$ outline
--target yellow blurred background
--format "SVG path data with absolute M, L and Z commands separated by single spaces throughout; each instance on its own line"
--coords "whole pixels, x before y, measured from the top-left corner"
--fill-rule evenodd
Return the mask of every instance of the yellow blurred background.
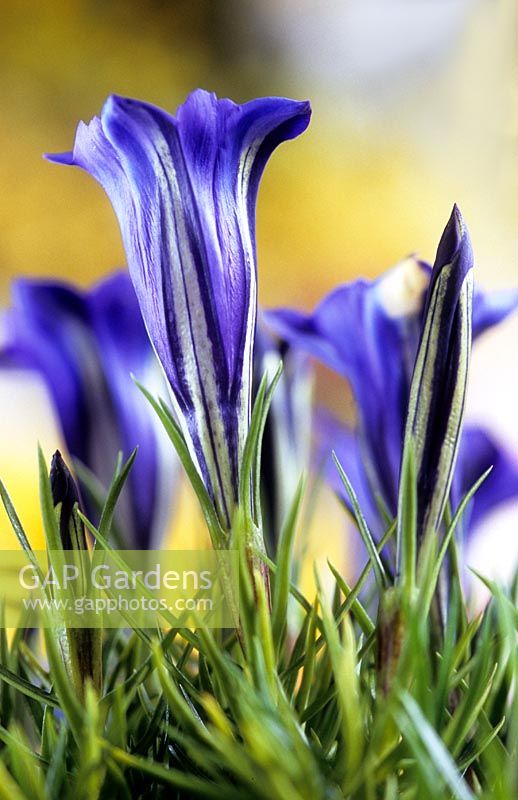
M 310 307 L 333 285 L 360 275 L 374 276 L 414 250 L 430 261 L 454 200 L 460 205 L 473 237 L 479 281 L 489 287 L 518 285 L 518 84 L 517 63 L 518 5 L 515 0 L 266 0 L 260 3 L 249 0 L 54 0 L 50 3 L 0 0 L 0 81 L 2 105 L 0 132 L 0 289 L 2 304 L 8 304 L 10 279 L 18 275 L 60 276 L 86 285 L 125 261 L 114 214 L 96 182 L 78 170 L 61 169 L 42 160 L 41 153 L 70 149 L 77 121 L 95 115 L 110 92 L 142 98 L 173 110 L 195 86 L 202 86 L 239 101 L 258 95 L 278 94 L 311 99 L 315 115 L 307 134 L 276 152 L 264 176 L 258 207 L 258 249 L 261 302 L 265 305 L 289 304 Z M 40 438 L 49 452 L 58 439 L 41 388 L 31 378 L 0 376 L 0 470 L 35 541 L 39 535 L 35 472 L 35 440 Z M 488 336 L 474 360 L 471 393 L 472 415 L 489 420 L 518 451 L 518 366 L 515 355 L 516 321 L 509 321 L 497 334 Z M 333 405 L 338 408 L 346 392 L 332 382 Z M 0 542 L 5 548 L 12 542 L 3 516 Z

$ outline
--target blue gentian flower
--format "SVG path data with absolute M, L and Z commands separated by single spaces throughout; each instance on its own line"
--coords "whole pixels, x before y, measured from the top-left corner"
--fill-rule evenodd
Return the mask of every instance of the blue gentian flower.
M 163 391 L 165 382 L 145 330 L 132 284 L 127 272 L 117 272 L 85 292 L 64 283 L 19 279 L 12 285 L 12 305 L 4 317 L 4 336 L 6 341 L 0 355 L 0 366 L 34 369 L 40 374 L 48 390 L 69 454 L 88 468 L 105 488 L 111 481 L 119 449 L 126 458 L 138 444 L 139 450 L 126 487 L 120 498 L 116 520 L 126 547 L 144 549 L 159 545 L 169 518 L 177 471 L 176 460 L 158 420 L 132 379 L 132 373 Z M 96 514 L 85 492 L 86 511 L 95 522 Z
M 51 157 L 54 161 L 83 167 L 104 187 L 119 220 L 129 267 L 147 329 L 172 390 L 174 407 L 195 462 L 215 505 L 222 524 L 229 528 L 237 498 L 240 463 L 249 424 L 253 343 L 256 317 L 255 207 L 260 178 L 269 156 L 278 144 L 299 134 L 307 127 L 310 116 L 309 104 L 281 98 L 262 98 L 240 105 L 200 90 L 193 92 L 173 116 L 150 104 L 115 96 L 109 97 L 99 117 L 78 127 L 73 152 Z
M 321 453 L 334 449 L 352 483 L 372 530 L 379 537 L 385 528 L 386 518 L 395 518 L 397 510 L 399 471 L 412 376 L 420 339 L 426 300 L 432 269 L 427 263 L 411 257 L 374 281 L 360 280 L 337 287 L 309 314 L 287 309 L 265 311 L 265 322 L 285 341 L 318 359 L 349 381 L 356 401 L 357 421 L 354 427 L 334 419 L 328 414 L 318 414 L 316 429 Z M 494 505 L 518 493 L 518 465 L 487 432 L 467 425 L 462 436 L 452 490 L 453 506 L 491 464 L 495 467 L 473 501 L 471 512 L 471 530 Z M 472 327 L 474 339 L 518 308 L 518 291 L 485 293 L 476 288 L 473 296 Z M 334 464 L 328 458 L 325 470 L 330 482 L 344 499 L 344 490 Z

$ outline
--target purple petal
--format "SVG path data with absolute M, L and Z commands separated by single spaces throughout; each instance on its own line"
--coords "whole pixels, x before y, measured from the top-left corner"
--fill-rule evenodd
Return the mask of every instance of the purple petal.
M 86 464 L 92 462 L 89 450 L 95 416 L 103 409 L 101 418 L 110 430 L 113 426 L 105 382 L 99 379 L 99 366 L 89 328 L 87 307 L 83 296 L 67 285 L 53 282 L 20 279 L 12 283 L 12 307 L 7 313 L 7 352 L 18 352 L 21 366 L 32 366 L 38 370 L 45 381 L 62 427 L 65 440 L 71 454 Z M 98 407 L 95 412 L 89 404 L 87 388 L 90 380 L 97 386 Z
M 265 321 L 281 337 L 294 346 L 316 357 L 350 381 L 358 408 L 361 446 L 364 459 L 371 465 L 371 490 L 380 495 L 391 514 L 395 515 L 397 504 L 397 483 L 410 381 L 417 348 L 424 295 L 431 271 L 427 265 L 414 259 L 408 259 L 375 281 L 360 280 L 337 288 L 323 300 L 311 315 L 283 309 L 265 313 Z
M 323 409 L 318 409 L 315 422 L 317 444 L 315 460 L 315 465 L 318 470 L 323 470 L 324 478 L 348 508 L 351 510 L 350 501 L 332 456 L 334 451 L 356 494 L 362 512 L 372 533 L 378 538 L 384 533 L 384 527 L 381 523 L 379 511 L 374 497 L 368 483 L 365 462 L 360 449 L 359 439 L 356 431 L 334 417 Z
M 476 492 L 462 526 L 471 534 L 489 513 L 502 503 L 518 495 L 518 460 L 514 457 L 488 432 L 478 427 L 466 426 L 463 433 L 459 450 L 458 464 L 452 487 L 452 504 L 455 509 L 464 496 L 481 476 L 492 466 L 492 471 Z
M 126 458 L 137 444 L 139 449 L 129 479 L 129 493 L 131 503 L 127 509 L 125 527 L 134 530 L 133 538 L 137 546 L 146 549 L 160 543 L 167 523 L 176 476 L 176 459 L 162 425 L 132 378 L 133 374 L 163 397 L 167 397 L 167 387 L 160 367 L 150 345 L 132 284 L 126 272 L 117 272 L 93 288 L 88 297 L 91 325 L 99 352 L 102 356 L 103 370 L 115 412 L 122 451 Z
M 473 338 L 476 338 L 488 329 L 501 322 L 518 308 L 518 290 L 505 290 L 490 292 L 485 292 L 479 289 L 475 288 L 473 300 Z

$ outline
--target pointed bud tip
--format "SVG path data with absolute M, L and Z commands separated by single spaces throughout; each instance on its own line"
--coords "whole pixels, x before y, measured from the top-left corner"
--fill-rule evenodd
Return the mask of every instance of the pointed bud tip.
M 50 479 L 52 498 L 55 507 L 60 503 L 65 503 L 71 506 L 79 500 L 77 488 L 74 480 L 59 450 L 56 450 L 52 459 L 50 473 Z
M 458 245 L 467 232 L 462 214 L 456 202 L 453 206 L 450 216 L 443 235 L 449 235 L 454 242 Z
M 462 238 L 466 232 L 466 228 L 462 214 L 457 204 L 454 203 L 452 211 L 450 218 L 451 223 L 455 226 L 457 232 L 460 238 Z
M 442 235 L 438 248 L 434 268 L 436 274 L 446 266 L 451 264 L 456 260 L 462 273 L 467 274 L 473 266 L 473 257 L 470 236 L 459 207 L 454 204 L 450 217 Z
M 66 466 L 61 453 L 57 448 L 52 457 L 51 464 L 51 474 L 53 470 L 59 470 Z

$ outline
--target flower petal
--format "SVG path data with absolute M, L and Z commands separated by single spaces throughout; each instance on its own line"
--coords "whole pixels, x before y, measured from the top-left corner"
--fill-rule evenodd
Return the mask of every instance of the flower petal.
M 18 279 L 12 283 L 12 305 L 7 314 L 7 352 L 18 353 L 20 366 L 32 366 L 38 370 L 44 379 L 61 423 L 65 440 L 70 453 L 87 465 L 93 463 L 90 448 L 95 419 L 100 428 L 112 431 L 114 426 L 107 388 L 103 379 L 89 328 L 87 305 L 82 294 L 63 283 Z M 97 386 L 97 393 L 90 398 L 87 390 L 89 384 Z
M 475 287 L 473 299 L 473 340 L 488 329 L 501 322 L 518 308 L 518 290 L 505 290 L 489 292 L 485 292 Z
M 324 299 L 311 315 L 285 310 L 265 312 L 265 320 L 276 333 L 294 346 L 314 356 L 346 378 L 350 383 L 357 403 L 359 419 L 358 432 L 364 462 L 371 466 L 369 479 L 373 493 L 379 494 L 391 514 L 395 515 L 397 504 L 397 483 L 410 381 L 417 347 L 424 294 L 429 281 L 430 267 L 411 257 L 373 282 L 361 280 L 337 288 Z
M 331 453 L 335 453 L 356 494 L 362 512 L 372 533 L 378 538 L 384 533 L 384 526 L 380 524 L 380 517 L 377 505 L 367 480 L 368 471 L 365 467 L 359 444 L 359 440 L 356 431 L 321 408 L 317 410 L 315 424 L 317 445 L 315 459 L 315 468 L 323 473 L 326 480 L 347 507 L 352 511 L 350 501 Z
M 161 423 L 132 379 L 132 374 L 163 397 L 167 397 L 167 388 L 162 371 L 150 345 L 132 284 L 127 273 L 121 271 L 112 275 L 95 286 L 87 297 L 92 330 L 99 352 L 102 356 L 103 370 L 115 412 L 123 455 L 127 458 L 137 444 L 139 449 L 128 480 L 131 505 L 127 510 L 126 528 L 134 531 L 133 538 L 136 547 L 146 549 L 159 545 L 166 527 L 177 477 L 178 461 Z
M 19 280 L 13 284 L 13 302 L 6 319 L 8 341 L 0 359 L 0 365 L 35 369 L 41 374 L 51 397 L 69 453 L 92 471 L 105 487 L 110 483 L 119 449 L 127 457 L 138 443 L 139 450 L 128 484 L 121 497 L 117 511 L 117 519 L 127 544 L 134 547 L 148 547 L 164 534 L 164 501 L 170 507 L 175 470 L 170 457 L 163 458 L 160 437 L 164 438 L 155 421 L 155 416 L 131 378 L 131 372 L 144 373 L 153 363 L 155 371 L 159 370 L 141 318 L 135 294 L 127 273 L 120 272 L 100 283 L 88 294 L 67 285 L 42 281 Z M 161 492 L 161 483 L 167 474 L 168 493 Z M 95 509 L 87 503 L 87 512 L 95 520 Z
M 491 472 L 477 491 L 463 521 L 463 528 L 471 535 L 487 514 L 500 504 L 518 495 L 518 460 L 514 457 L 488 432 L 481 428 L 473 426 L 466 426 L 463 431 L 459 452 L 458 465 L 452 485 L 452 503 L 454 508 L 458 506 L 463 497 L 480 477 L 492 466 Z

